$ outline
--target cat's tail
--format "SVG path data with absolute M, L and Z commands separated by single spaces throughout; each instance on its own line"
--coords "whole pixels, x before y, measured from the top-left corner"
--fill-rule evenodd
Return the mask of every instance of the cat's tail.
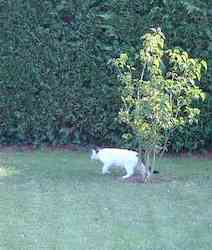
M 154 174 L 158 174 L 161 173 L 157 170 L 154 170 L 153 173 Z
M 152 167 L 150 165 L 149 170 L 151 174 L 151 170 L 152 172 L 154 174 L 159 174 L 159 171 L 158 170 L 154 170 L 152 171 Z

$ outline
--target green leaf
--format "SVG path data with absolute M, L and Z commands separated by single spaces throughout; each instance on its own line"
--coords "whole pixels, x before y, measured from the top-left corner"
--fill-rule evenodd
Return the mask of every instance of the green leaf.
M 200 62 L 202 67 L 203 67 L 206 72 L 207 70 L 207 62 L 203 60 L 200 61 L 202 62 Z

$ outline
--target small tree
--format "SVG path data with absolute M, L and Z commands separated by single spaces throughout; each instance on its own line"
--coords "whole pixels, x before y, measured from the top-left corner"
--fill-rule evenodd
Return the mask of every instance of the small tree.
M 156 157 L 162 157 L 166 149 L 171 134 L 177 127 L 182 126 L 186 123 L 192 123 L 197 121 L 200 110 L 193 105 L 196 100 L 204 99 L 204 94 L 199 86 L 201 75 L 207 68 L 206 62 L 202 60 L 189 57 L 188 53 L 179 48 L 167 49 L 164 48 L 165 35 L 159 29 L 151 29 L 151 32 L 147 33 L 143 36 L 143 47 L 138 54 L 132 56 L 127 53 L 123 53 L 113 61 L 118 70 L 118 77 L 123 82 L 122 95 L 122 107 L 119 114 L 120 120 L 128 125 L 132 130 L 137 139 L 139 156 L 144 181 L 151 175 L 154 169 Z

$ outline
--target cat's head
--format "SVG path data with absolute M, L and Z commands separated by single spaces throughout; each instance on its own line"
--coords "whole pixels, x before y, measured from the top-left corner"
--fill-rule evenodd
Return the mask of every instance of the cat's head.
M 91 160 L 97 160 L 98 158 L 98 156 L 99 148 L 94 148 L 96 149 L 92 149 L 91 152 Z

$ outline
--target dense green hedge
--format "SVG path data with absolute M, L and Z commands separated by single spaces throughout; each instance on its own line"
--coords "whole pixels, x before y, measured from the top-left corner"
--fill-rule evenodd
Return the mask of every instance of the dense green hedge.
M 122 51 L 139 49 L 141 45 L 141 37 L 151 26 L 160 26 L 167 37 L 167 42 L 171 46 L 180 46 L 190 52 L 193 56 L 202 57 L 208 60 L 208 72 L 204 79 L 202 86 L 207 93 L 206 103 L 196 104 L 201 106 L 201 117 L 199 125 L 189 126 L 182 130 L 178 130 L 173 138 L 171 147 L 175 150 L 180 150 L 184 148 L 194 149 L 209 146 L 212 142 L 212 71 L 211 67 L 212 61 L 212 14 L 207 0 L 185 1 L 167 0 L 122 0 L 118 1 L 114 0 L 103 1 L 99 0 L 34 0 L 26 1 L 6 0 L 0 2 L 0 23 L 1 27 L 0 52 L 0 143 L 73 143 L 122 144 L 121 135 L 126 128 L 117 121 L 117 115 L 120 105 L 119 83 L 115 77 L 113 70 L 107 63 L 110 58 L 114 57 Z

